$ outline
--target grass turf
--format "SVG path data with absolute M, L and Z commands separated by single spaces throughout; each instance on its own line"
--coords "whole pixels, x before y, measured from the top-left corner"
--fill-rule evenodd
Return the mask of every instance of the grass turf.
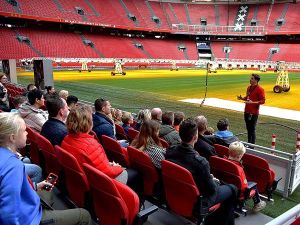
M 204 98 L 206 71 L 196 70 L 175 71 L 159 70 L 152 71 L 146 70 L 139 71 L 127 71 L 127 76 L 111 76 L 109 71 L 78 72 L 72 71 L 54 72 L 55 88 L 58 90 L 66 89 L 72 94 L 83 100 L 92 102 L 99 97 L 104 97 L 110 100 L 113 107 L 135 112 L 142 108 L 147 108 L 160 107 L 164 110 L 182 111 L 189 117 L 202 114 L 206 116 L 211 126 L 216 129 L 216 122 L 221 118 L 227 117 L 231 123 L 230 128 L 235 134 L 245 132 L 245 127 L 243 117 L 243 113 L 234 111 L 218 109 L 215 108 L 180 102 L 176 101 L 185 98 Z M 292 153 L 295 153 L 296 136 L 296 132 L 285 127 L 279 126 L 273 124 L 281 124 L 299 130 L 300 122 L 264 116 L 260 116 L 257 128 L 257 144 L 265 146 L 271 146 L 271 136 L 273 133 L 277 135 L 277 149 Z M 249 75 L 253 71 L 218 71 L 218 73 L 208 75 L 208 90 L 207 97 L 212 97 L 236 101 L 236 95 L 244 94 L 249 83 Z M 272 90 L 276 80 L 276 76 L 273 72 L 263 73 L 258 72 L 262 78 L 260 83 L 264 88 L 266 92 L 266 105 L 289 109 L 300 110 L 299 100 L 300 94 L 297 90 L 300 90 L 300 73 L 290 73 L 289 76 L 291 84 L 291 88 L 290 92 L 278 94 L 273 93 Z M 274 194 L 275 204 L 269 204 L 263 212 L 269 216 L 276 217 L 297 204 L 300 200 L 300 187 L 287 199 Z M 18 78 L 19 83 L 26 85 L 33 82 L 33 72 L 20 72 Z M 240 135 L 240 139 L 246 141 L 246 135 Z

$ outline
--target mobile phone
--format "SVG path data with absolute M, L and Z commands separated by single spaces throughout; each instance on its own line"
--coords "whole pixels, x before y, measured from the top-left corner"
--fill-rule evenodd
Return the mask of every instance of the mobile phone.
M 51 185 L 55 185 L 57 181 L 58 177 L 57 175 L 53 173 L 49 173 L 49 174 L 46 180 L 47 182 L 53 184 Z M 49 191 L 51 190 L 52 186 L 49 185 L 45 185 L 43 188 L 44 190 Z

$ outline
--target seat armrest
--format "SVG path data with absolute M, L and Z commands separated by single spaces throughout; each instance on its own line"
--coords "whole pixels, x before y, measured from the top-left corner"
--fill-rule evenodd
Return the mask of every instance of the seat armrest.
M 145 222 L 146 222 L 147 219 L 149 215 L 150 215 L 158 210 L 158 207 L 155 205 L 153 205 L 139 212 L 136 216 L 136 222 L 133 224 L 137 225 L 141 225 Z
M 249 182 L 246 190 L 250 191 L 250 190 L 254 189 L 257 185 L 257 183 L 253 182 L 249 184 Z

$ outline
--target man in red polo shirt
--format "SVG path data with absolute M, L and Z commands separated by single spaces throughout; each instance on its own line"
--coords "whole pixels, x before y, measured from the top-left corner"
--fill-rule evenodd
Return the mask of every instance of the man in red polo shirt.
M 238 95 L 236 99 L 245 101 L 244 119 L 245 121 L 248 134 L 248 143 L 252 143 L 255 144 L 256 137 L 255 130 L 259 113 L 259 109 L 260 105 L 265 103 L 265 94 L 264 90 L 258 83 L 260 80 L 260 76 L 257 74 L 252 74 L 250 80 L 250 86 L 248 86 L 247 90 L 246 95 L 245 97 L 239 96 Z

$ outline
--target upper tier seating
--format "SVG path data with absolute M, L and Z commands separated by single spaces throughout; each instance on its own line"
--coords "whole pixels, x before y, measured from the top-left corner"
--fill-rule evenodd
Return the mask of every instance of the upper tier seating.
M 110 58 L 150 58 L 145 52 L 148 52 L 152 58 L 161 58 L 185 60 L 185 54 L 177 48 L 179 44 L 183 44 L 186 48 L 186 52 L 189 58 L 194 60 L 198 59 L 197 50 L 194 41 L 190 40 L 180 41 L 176 40 L 146 39 L 134 39 L 127 37 L 112 36 L 97 34 L 88 34 L 80 35 L 76 33 L 60 31 L 43 30 L 17 29 L 18 33 L 29 38 L 31 46 L 40 52 L 43 56 L 50 57 L 73 58 L 97 58 L 101 57 Z M 40 56 L 31 48 L 27 45 L 18 41 L 17 41 L 15 32 L 7 28 L 0 28 L 0 37 L 4 44 L 0 46 L 0 56 L 4 59 L 10 58 L 14 59 L 38 57 Z M 95 44 L 93 47 L 85 45 L 82 40 L 82 36 L 86 39 L 91 41 Z M 143 45 L 143 49 L 139 49 L 134 45 L 136 41 Z M 98 55 L 99 51 L 102 55 Z
M 89 0 L 88 3 L 83 0 L 76 0 L 72 1 L 64 0 L 49 1 L 45 0 L 34 1 L 18 0 L 19 4 L 18 7 L 13 7 L 5 0 L 0 6 L 0 15 L 6 13 L 13 13 L 12 17 L 19 16 L 15 14 L 20 14 L 27 18 L 38 17 L 39 20 L 62 21 L 79 23 L 86 22 L 90 22 L 113 27 L 115 26 L 120 27 L 144 29 L 157 29 L 168 30 L 172 29 L 172 24 L 178 23 L 189 24 L 186 11 L 187 8 L 191 24 L 200 25 L 200 18 L 206 18 L 208 25 L 233 26 L 235 21 L 239 5 L 231 4 L 233 5 L 223 4 L 216 5 L 210 4 L 205 5 L 189 3 L 186 7 L 183 3 L 167 3 L 137 0 L 122 0 L 123 4 L 118 0 L 109 0 L 105 1 Z M 290 31 L 299 32 L 300 25 L 297 20 L 300 7 L 300 3 L 280 3 L 275 5 L 265 4 L 248 4 L 249 8 L 248 17 L 246 21 L 246 25 L 250 25 L 251 19 L 256 19 L 259 26 L 264 26 L 266 32 Z M 281 18 L 285 20 L 282 26 L 278 29 L 276 21 Z M 136 21 L 132 21 L 128 17 L 129 12 L 136 17 Z M 155 23 L 152 19 L 154 15 L 159 18 L 159 25 Z M 76 10 L 77 7 L 83 10 L 83 15 L 80 15 Z

